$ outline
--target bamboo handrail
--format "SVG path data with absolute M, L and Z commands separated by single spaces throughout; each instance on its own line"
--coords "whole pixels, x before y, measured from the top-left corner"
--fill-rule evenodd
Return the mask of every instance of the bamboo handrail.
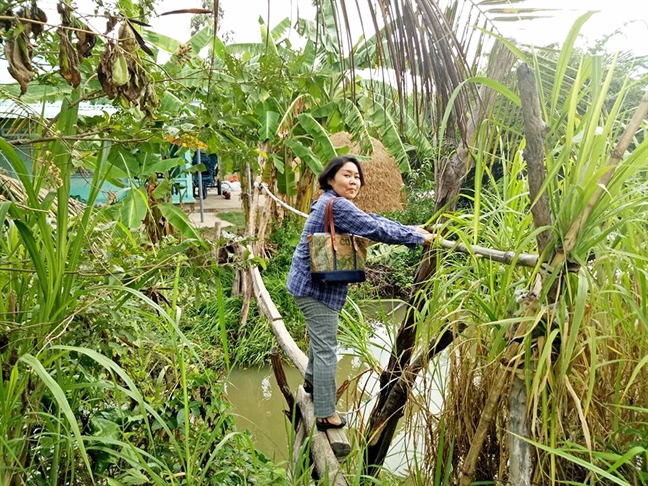
M 514 263 L 520 266 L 534 268 L 537 266 L 539 258 L 537 254 L 521 253 L 517 253 L 513 251 L 505 251 L 492 249 L 477 245 L 469 245 L 455 241 L 446 239 L 439 237 L 436 241 L 443 248 L 487 259 L 493 261 L 505 264 L 510 264 Z M 259 183 L 259 188 L 261 189 L 278 204 L 295 214 L 307 218 L 308 215 L 288 205 L 271 192 L 265 183 Z
M 263 183 L 258 183 L 258 187 L 266 192 L 266 194 L 278 204 L 286 209 L 291 212 L 300 216 L 304 218 L 308 218 L 308 215 L 292 207 L 283 201 L 282 201 L 275 195 L 268 188 L 267 184 Z

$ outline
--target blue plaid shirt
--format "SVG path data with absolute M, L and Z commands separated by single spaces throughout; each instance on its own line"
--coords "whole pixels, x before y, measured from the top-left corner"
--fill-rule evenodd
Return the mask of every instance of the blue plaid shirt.
M 306 221 L 299 243 L 294 253 L 287 281 L 287 289 L 292 296 L 307 296 L 315 298 L 334 310 L 339 311 L 343 308 L 347 298 L 348 284 L 327 283 L 317 282 L 311 280 L 308 235 L 324 232 L 324 213 L 327 202 L 334 197 L 338 198 L 334 204 L 334 222 L 337 233 L 350 233 L 368 238 L 374 241 L 390 244 L 402 244 L 409 245 L 420 244 L 424 243 L 424 237 L 413 228 L 374 214 L 367 214 L 356 207 L 351 201 L 337 195 L 333 190 L 328 190 L 316 201 L 312 204 L 310 214 Z

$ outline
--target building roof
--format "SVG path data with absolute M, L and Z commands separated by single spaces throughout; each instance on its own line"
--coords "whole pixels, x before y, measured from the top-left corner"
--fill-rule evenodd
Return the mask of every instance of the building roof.
M 15 102 L 11 100 L 2 100 L 0 103 L 0 118 L 39 118 L 42 114 L 45 119 L 50 119 L 55 117 L 60 113 L 62 102 L 58 101 L 42 103 L 29 103 Z M 95 104 L 86 101 L 79 104 L 79 116 L 96 116 L 104 113 L 113 114 L 118 110 L 113 105 Z

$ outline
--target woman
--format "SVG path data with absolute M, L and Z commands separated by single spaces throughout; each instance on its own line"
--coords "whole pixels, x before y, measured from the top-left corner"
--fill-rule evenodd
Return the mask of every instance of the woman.
M 351 202 L 357 195 L 364 182 L 363 171 L 358 160 L 350 156 L 340 156 L 331 160 L 318 178 L 320 189 L 326 192 L 311 206 L 311 212 L 305 224 L 300 241 L 294 253 L 287 283 L 287 289 L 294 297 L 305 318 L 310 341 L 304 388 L 307 393 L 312 393 L 318 430 L 345 427 L 346 421 L 335 412 L 336 397 L 337 343 L 338 313 L 343 308 L 347 296 L 348 284 L 315 282 L 311 279 L 308 234 L 324 233 L 324 210 L 330 198 L 337 198 L 334 204 L 334 224 L 337 232 L 355 234 L 378 242 L 410 245 L 431 243 L 434 236 L 421 228 L 408 227 L 377 215 L 364 213 Z

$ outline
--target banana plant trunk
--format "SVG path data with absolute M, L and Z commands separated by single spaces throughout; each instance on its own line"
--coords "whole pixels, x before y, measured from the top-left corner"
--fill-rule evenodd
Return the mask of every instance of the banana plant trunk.
M 309 169 L 305 169 L 300 175 L 298 183 L 298 190 L 297 199 L 295 207 L 300 211 L 307 214 L 310 212 L 310 207 L 313 201 L 315 178 L 315 174 Z

